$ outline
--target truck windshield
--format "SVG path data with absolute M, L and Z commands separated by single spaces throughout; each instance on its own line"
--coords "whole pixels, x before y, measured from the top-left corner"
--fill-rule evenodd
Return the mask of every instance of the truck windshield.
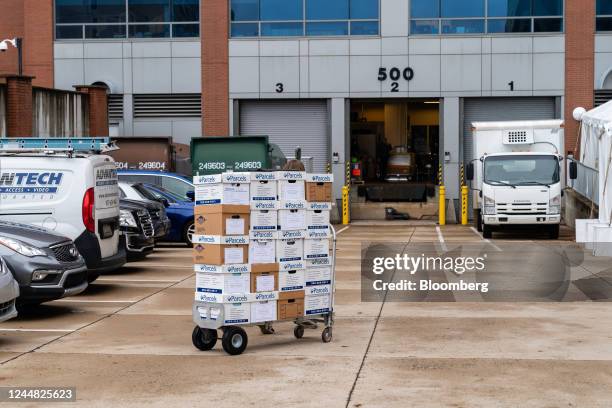
M 488 184 L 519 185 L 550 185 L 560 182 L 560 168 L 558 160 L 555 156 L 549 155 L 526 155 L 524 156 L 495 156 L 486 158 L 484 164 L 484 182 Z

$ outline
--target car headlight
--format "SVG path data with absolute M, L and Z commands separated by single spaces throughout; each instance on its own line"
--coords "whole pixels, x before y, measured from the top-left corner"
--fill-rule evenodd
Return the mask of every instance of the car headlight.
M 483 214 L 488 215 L 494 215 L 495 213 L 495 200 L 492 198 L 485 196 L 483 200 L 484 204 L 483 209 Z
M 137 224 L 135 219 L 131 212 L 127 210 L 120 210 L 120 226 L 127 227 L 137 227 Z
M 28 257 L 43 256 L 47 255 L 44 251 L 38 248 L 33 247 L 22 242 L 11 238 L 0 236 L 0 244 L 20 254 Z
M 552 214 L 560 214 L 561 201 L 561 197 L 562 196 L 558 195 L 549 200 L 549 213 Z

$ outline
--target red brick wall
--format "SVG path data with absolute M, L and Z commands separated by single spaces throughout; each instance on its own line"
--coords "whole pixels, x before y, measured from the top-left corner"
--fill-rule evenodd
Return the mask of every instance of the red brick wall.
M 202 131 L 204 136 L 222 136 L 229 135 L 229 75 L 228 52 L 228 36 L 229 11 L 228 2 L 224 0 L 201 0 L 201 8 L 202 80 L 202 112 L 203 118 Z
M 88 136 L 93 137 L 103 137 L 109 135 L 107 95 L 107 88 L 100 86 L 76 86 L 77 91 L 88 95 L 88 108 L 89 132 Z
M 46 87 L 53 87 L 54 82 L 53 65 L 53 0 L 0 0 L 2 8 L 0 15 L 0 40 L 8 38 L 20 37 L 24 38 L 23 51 L 24 75 L 35 76 L 34 85 Z M 17 50 L 10 46 L 8 51 L 0 55 L 0 74 L 16 74 L 18 70 Z
M 576 148 L 579 125 L 572 117 L 573 110 L 577 107 L 592 108 L 594 100 L 594 43 L 595 21 L 595 0 L 566 0 L 565 27 L 566 32 L 565 47 L 565 104 L 564 108 L 565 124 L 565 151 L 573 151 L 577 154 Z
M 27 137 L 32 136 L 32 122 L 33 118 L 32 105 L 32 77 L 6 76 L 7 95 L 6 104 L 6 115 L 7 137 Z

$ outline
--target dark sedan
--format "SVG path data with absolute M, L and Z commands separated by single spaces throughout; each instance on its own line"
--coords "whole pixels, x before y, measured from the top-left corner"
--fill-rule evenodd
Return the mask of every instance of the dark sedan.
M 36 304 L 77 294 L 86 289 L 88 284 L 86 264 L 72 241 L 65 237 L 55 234 L 48 230 L 29 225 L 0 221 L 0 255 L 4 260 L 19 285 L 20 293 L 17 304 Z

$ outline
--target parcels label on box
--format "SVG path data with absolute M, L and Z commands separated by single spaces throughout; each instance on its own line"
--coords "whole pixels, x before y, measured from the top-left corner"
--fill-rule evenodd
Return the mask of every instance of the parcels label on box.
M 308 268 L 315 267 L 328 266 L 332 264 L 332 258 L 330 257 L 324 257 L 326 258 L 322 258 L 306 259 L 304 262 L 306 267 Z
M 303 199 L 299 200 L 282 200 L 277 202 L 277 208 L 280 210 L 305 210 L 308 206 L 307 202 Z
M 218 265 L 198 264 L 194 264 L 194 272 L 213 273 L 231 273 L 229 274 L 238 273 L 251 273 L 251 264 L 236 264 Z
M 327 295 L 331 293 L 332 291 L 332 286 L 330 285 L 319 285 L 315 286 L 306 286 L 305 290 L 305 294 L 306 296 Z
M 251 172 L 251 180 L 254 181 L 264 181 L 277 180 L 277 172 L 267 172 L 262 171 L 258 172 Z
M 307 209 L 310 210 L 331 210 L 333 206 L 331 202 L 308 202 L 307 205 Z
M 204 244 L 234 245 L 245 245 L 249 243 L 249 236 L 244 235 L 238 236 L 229 236 L 207 235 L 193 235 L 192 239 L 193 243 Z
M 278 265 L 278 270 L 281 271 L 287 271 L 299 269 L 303 269 L 307 266 L 305 266 L 305 262 L 302 260 L 296 260 L 298 261 L 279 262 Z
M 330 237 L 331 237 L 331 230 L 328 228 L 323 228 L 319 229 L 308 229 L 306 232 L 306 238 L 311 239 L 326 239 Z
M 275 230 L 271 231 L 269 230 L 253 230 L 255 231 L 250 231 L 249 235 L 249 239 L 252 240 L 274 240 L 278 239 L 278 232 Z
M 306 237 L 306 231 L 304 230 L 280 230 L 282 231 L 278 231 L 278 239 L 302 239 Z
M 333 179 L 333 174 L 329 173 L 318 174 L 314 174 L 308 173 L 306 176 L 305 180 L 308 182 L 325 183 L 332 183 L 334 178 Z
M 306 178 L 306 172 L 298 171 L 279 171 L 281 172 L 277 172 L 277 179 L 280 180 L 305 180 Z

